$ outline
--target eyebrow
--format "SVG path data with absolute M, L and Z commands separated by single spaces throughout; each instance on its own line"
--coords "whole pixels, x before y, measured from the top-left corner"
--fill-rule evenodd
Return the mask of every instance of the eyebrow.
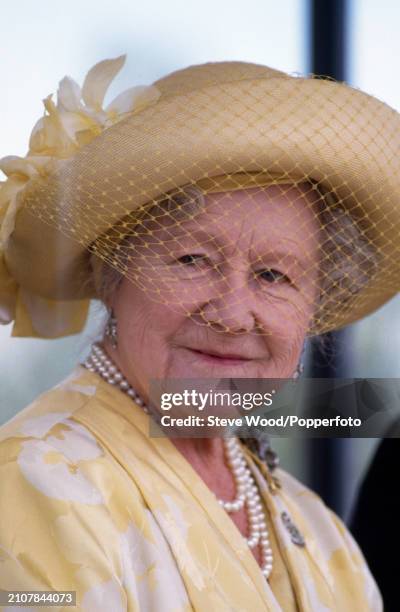
M 271 257 L 282 260 L 289 263 L 295 264 L 305 269 L 310 265 L 311 259 L 306 253 L 295 253 L 291 251 L 286 251 L 278 248 L 273 250 L 264 250 L 263 254 L 253 257 L 253 261 L 261 261 L 267 257 Z M 200 239 L 205 238 L 208 243 L 213 243 L 217 245 L 224 246 L 218 235 L 213 234 L 200 229 L 194 229 L 188 228 L 188 232 L 173 239 L 179 241 L 183 238 L 187 239 L 194 238 Z M 297 247 L 302 243 L 297 243 L 297 242 L 288 238 L 285 238 L 285 242 L 293 242 Z

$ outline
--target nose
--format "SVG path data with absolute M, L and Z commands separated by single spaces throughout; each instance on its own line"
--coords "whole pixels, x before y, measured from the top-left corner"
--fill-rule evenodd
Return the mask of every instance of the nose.
M 213 284 L 213 297 L 204 303 L 200 310 L 200 315 L 203 321 L 209 326 L 218 331 L 229 333 L 241 334 L 250 332 L 255 329 L 257 322 L 255 297 L 253 292 L 246 281 L 243 274 L 237 270 L 224 277 L 223 282 Z

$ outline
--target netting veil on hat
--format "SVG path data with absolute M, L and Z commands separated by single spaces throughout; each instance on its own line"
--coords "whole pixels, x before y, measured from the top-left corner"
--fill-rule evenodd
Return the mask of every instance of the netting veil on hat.
M 99 63 L 88 73 L 82 89 L 70 78 L 61 80 L 56 104 L 50 95 L 45 101 L 45 115 L 34 128 L 26 158 L 5 157 L 0 164 L 7 177 L 0 190 L 0 323 L 14 322 L 14 335 L 55 337 L 78 332 L 84 325 L 90 298 L 98 297 L 110 270 L 132 282 L 150 298 L 222 332 L 263 331 L 259 313 L 273 312 L 284 320 L 303 320 L 309 335 L 339 328 L 372 312 L 398 292 L 400 284 L 399 256 L 400 114 L 377 99 L 342 83 L 311 77 L 293 77 L 264 66 L 238 62 L 227 62 L 189 67 L 172 74 L 147 87 L 135 87 L 117 97 L 105 110 L 102 105 L 107 87 L 122 66 L 124 57 Z M 230 323 L 236 310 L 250 323 Z

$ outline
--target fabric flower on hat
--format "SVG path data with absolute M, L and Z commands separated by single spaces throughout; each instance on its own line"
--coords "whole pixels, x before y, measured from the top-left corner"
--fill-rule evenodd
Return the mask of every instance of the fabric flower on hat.
M 112 81 L 124 65 L 126 56 L 121 56 L 114 59 L 102 61 L 91 68 L 84 80 L 82 88 L 71 78 L 67 76 L 60 81 L 55 102 L 52 93 L 43 100 L 45 111 L 44 116 L 38 120 L 31 133 L 28 153 L 25 157 L 9 156 L 0 159 L 0 168 L 8 179 L 0 184 L 0 323 L 5 324 L 15 320 L 13 334 L 18 335 L 18 325 L 22 325 L 26 330 L 26 322 L 18 321 L 18 311 L 29 317 L 26 301 L 32 304 L 32 299 L 25 300 L 25 305 L 18 309 L 18 301 L 21 296 L 21 290 L 8 271 L 6 260 L 7 243 L 14 229 L 16 216 L 22 203 L 21 193 L 30 181 L 40 176 L 47 176 L 53 172 L 58 165 L 75 154 L 80 148 L 89 143 L 102 132 L 122 119 L 128 114 L 138 112 L 158 100 L 161 92 L 154 86 L 136 86 L 125 90 L 103 109 L 104 97 Z

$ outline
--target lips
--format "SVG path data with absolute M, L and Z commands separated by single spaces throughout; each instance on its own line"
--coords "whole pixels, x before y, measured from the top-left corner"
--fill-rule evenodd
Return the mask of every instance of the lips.
M 249 358 L 242 356 L 242 355 L 230 353 L 222 354 L 215 352 L 199 350 L 195 349 L 190 349 L 203 354 L 224 359 L 248 360 Z
M 188 348 L 191 352 L 197 354 L 200 358 L 207 359 L 216 363 L 227 363 L 232 365 L 236 363 L 242 363 L 250 360 L 250 358 L 236 353 L 219 353 L 214 350 L 201 349 Z

